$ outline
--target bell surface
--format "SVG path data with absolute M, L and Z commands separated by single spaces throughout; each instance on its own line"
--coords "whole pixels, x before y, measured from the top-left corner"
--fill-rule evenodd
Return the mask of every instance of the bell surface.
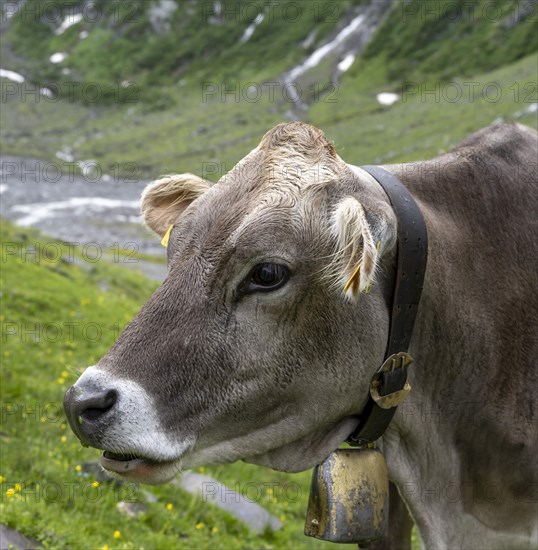
M 385 459 L 377 449 L 353 448 L 351 449 L 338 449 L 330 454 L 324 462 L 314 468 L 304 533 L 305 535 L 332 542 L 365 544 L 386 537 L 388 530 L 389 496 L 388 474 Z

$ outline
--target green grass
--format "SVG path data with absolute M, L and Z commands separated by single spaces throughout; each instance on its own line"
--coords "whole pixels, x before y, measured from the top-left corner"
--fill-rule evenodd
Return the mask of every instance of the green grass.
M 446 81 L 458 76 L 467 77 L 511 63 L 535 51 L 538 45 L 536 33 L 536 13 L 526 12 L 520 0 L 506 0 L 494 4 L 487 0 L 479 0 L 471 4 L 466 0 L 445 1 L 417 0 L 406 0 L 405 3 L 395 3 L 386 22 L 375 35 L 364 52 L 362 62 L 354 66 L 351 73 L 360 78 L 364 64 L 384 65 L 388 82 L 441 80 Z M 514 24 L 514 18 L 519 19 L 519 24 Z
M 83 3 L 76 0 L 57 0 L 54 12 L 39 0 L 28 0 L 13 18 L 8 35 L 9 42 L 15 54 L 21 57 L 20 68 L 31 73 L 35 82 L 52 82 L 64 87 L 66 79 L 59 68 L 47 61 L 51 54 L 61 51 L 69 54 L 67 65 L 72 71 L 69 78 L 82 84 L 75 94 L 78 99 L 83 99 L 82 86 L 90 82 L 99 82 L 103 87 L 102 104 L 115 101 L 114 84 L 128 79 L 137 83 L 144 101 L 156 110 L 172 105 L 172 98 L 165 88 L 184 78 L 197 85 L 211 78 L 229 82 L 247 78 L 258 80 L 273 76 L 298 62 L 304 53 L 297 45 L 303 41 L 314 26 L 318 27 L 318 39 L 330 32 L 349 7 L 365 0 L 340 0 L 337 12 L 333 0 L 317 0 L 314 4 L 309 0 L 285 0 L 276 5 L 270 0 L 222 0 L 222 24 L 209 24 L 208 20 L 214 17 L 212 2 L 178 1 L 169 22 L 174 32 L 156 33 L 151 26 L 149 14 L 150 1 L 132 0 L 127 3 L 98 0 L 94 12 L 85 11 L 86 18 L 59 36 L 54 36 L 54 16 Z M 240 37 L 259 12 L 266 16 L 249 43 L 240 43 Z M 80 41 L 79 33 L 83 30 L 90 34 Z
M 269 94 L 263 94 L 258 102 L 235 102 L 233 96 L 222 96 L 222 89 L 204 98 L 202 88 L 170 91 L 181 99 L 181 107 L 160 111 L 147 111 L 144 102 L 110 107 L 84 106 L 69 101 L 53 102 L 43 99 L 23 102 L 18 95 L 9 96 L 2 114 L 1 135 L 4 153 L 54 160 L 57 151 L 64 147 L 73 147 L 77 160 L 96 159 L 103 171 L 121 183 L 144 178 L 152 178 L 165 173 L 190 171 L 215 180 L 256 145 L 267 130 L 284 119 L 283 114 L 291 105 L 270 100 Z M 379 106 L 375 98 L 378 91 L 402 91 L 401 85 L 378 86 L 375 73 L 383 69 L 367 65 L 362 79 L 351 75 L 343 79 L 337 91 L 329 97 L 321 97 L 306 114 L 305 119 L 323 129 L 345 159 L 352 163 L 405 161 L 433 156 L 455 144 L 469 133 L 487 125 L 500 118 L 507 120 L 537 101 L 536 78 L 537 54 L 532 54 L 517 62 L 493 71 L 455 79 L 452 84 L 434 80 L 426 84 L 410 83 L 405 100 L 390 107 Z M 517 120 L 537 129 L 538 114 L 528 113 Z M 453 95 L 459 88 L 462 97 L 453 102 Z M 67 174 L 69 167 L 57 159 Z M 433 94 L 423 94 L 423 90 L 435 90 Z
M 39 541 L 47 548 L 137 548 L 338 548 L 333 545 L 306 538 L 302 533 L 311 473 L 289 475 L 242 463 L 206 468 L 206 473 L 254 498 L 272 514 L 284 521 L 283 530 L 257 537 L 229 515 L 169 485 L 145 489 L 157 497 L 157 502 L 150 502 L 141 488 L 131 485 L 120 487 L 109 483 L 93 487 L 94 478 L 83 476 L 76 466 L 99 459 L 99 451 L 82 447 L 67 425 L 61 405 L 65 391 L 89 364 L 95 363 L 108 349 L 123 326 L 130 320 L 156 287 L 155 283 L 105 261 L 96 264 L 68 263 L 60 259 L 55 247 L 63 247 L 66 256 L 70 253 L 67 247 L 36 232 L 3 223 L 2 236 L 1 322 L 2 326 L 2 423 L 0 435 L 1 481 L 0 513 L 2 522 Z M 146 502 L 149 511 L 140 518 L 129 520 L 116 509 L 116 503 L 123 499 Z M 37 248 L 50 254 L 38 254 L 38 263 L 31 251 Z M 116 531 L 120 531 L 120 538 L 113 538 Z
M 155 32 L 150 21 L 150 2 L 142 0 L 123 2 L 96 1 L 94 10 L 84 10 L 86 18 L 57 37 L 53 30 L 65 13 L 83 3 L 79 0 L 56 0 L 51 6 L 37 0 L 28 0 L 13 18 L 6 39 L 16 57 L 18 68 L 41 84 L 51 82 L 65 88 L 66 82 L 75 80 L 81 84 L 74 93 L 77 99 L 83 100 L 82 88 L 85 83 L 96 82 L 101 83 L 103 94 L 99 101 L 106 104 L 129 96 L 125 89 L 115 89 L 116 83 L 126 80 L 138 83 L 140 96 L 149 108 L 158 109 L 182 105 L 169 89 L 185 79 L 192 88 L 208 80 L 230 83 L 271 79 L 293 66 L 307 53 L 300 45 L 312 29 L 317 28 L 316 45 L 332 31 L 353 6 L 366 0 L 284 0 L 275 5 L 271 0 L 225 0 L 221 1 L 223 17 L 219 25 L 214 22 L 213 4 L 209 2 L 178 1 L 176 10 L 170 15 L 169 24 L 173 32 Z M 513 62 L 536 50 L 535 13 L 525 11 L 521 0 L 509 0 L 493 5 L 487 0 L 471 3 L 466 0 L 447 1 L 407 0 L 395 4 L 364 53 L 362 64 L 357 63 L 350 73 L 361 76 L 364 65 L 384 65 L 385 79 L 377 84 L 407 80 L 448 79 L 457 76 L 468 76 Z M 265 17 L 248 42 L 240 43 L 240 37 L 256 15 L 264 13 Z M 47 59 L 57 51 L 67 52 L 68 61 L 54 66 Z M 325 70 L 320 83 L 330 78 L 331 70 Z M 67 80 L 60 70 L 65 66 L 71 71 Z M 78 37 L 81 30 L 90 33 L 83 41 Z
M 333 105 L 321 102 L 311 108 L 310 121 L 323 129 L 334 142 L 338 151 L 345 160 L 352 163 L 379 163 L 402 162 L 431 158 L 451 148 L 469 134 L 496 121 L 516 121 L 538 129 L 538 114 L 530 112 L 519 115 L 538 101 L 538 90 L 536 86 L 536 68 L 538 64 L 538 54 L 534 53 L 511 65 L 467 78 L 455 78 L 448 83 L 434 80 L 422 84 L 410 81 L 405 88 L 390 86 L 375 90 L 363 87 L 357 91 L 345 82 Z M 375 97 L 376 91 L 395 91 L 402 94 L 402 100 L 390 107 L 383 107 L 377 103 Z

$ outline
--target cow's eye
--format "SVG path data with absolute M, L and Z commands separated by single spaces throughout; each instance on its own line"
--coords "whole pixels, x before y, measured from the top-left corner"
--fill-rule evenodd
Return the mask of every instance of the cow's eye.
M 265 263 L 257 265 L 251 273 L 247 287 L 247 291 L 266 291 L 275 290 L 281 287 L 288 281 L 290 273 L 287 267 L 281 264 Z

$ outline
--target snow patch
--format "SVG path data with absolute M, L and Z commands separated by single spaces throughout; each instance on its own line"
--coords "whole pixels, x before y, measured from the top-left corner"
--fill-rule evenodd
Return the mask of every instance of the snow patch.
M 63 52 L 58 52 L 53 54 L 52 54 L 49 59 L 51 63 L 57 64 L 62 62 L 67 58 L 67 54 Z
M 76 14 L 71 14 L 67 15 L 65 19 L 63 20 L 61 24 L 54 32 L 55 35 L 60 35 L 64 33 L 67 29 L 76 24 L 80 22 L 84 18 L 81 12 Z
M 398 101 L 400 96 L 399 95 L 395 93 L 384 92 L 382 93 L 378 93 L 376 96 L 377 101 L 382 105 L 389 106 L 393 104 Z
M 351 35 L 360 27 L 366 17 L 362 14 L 356 17 L 345 27 L 339 32 L 333 40 L 317 49 L 301 64 L 291 70 L 286 77 L 286 82 L 294 81 L 307 71 L 315 67 L 328 55 L 333 52 Z
M 224 23 L 224 17 L 222 7 L 222 2 L 217 0 L 217 1 L 213 2 L 213 14 L 208 18 L 207 22 L 211 25 L 219 25 Z
M 89 33 L 88 31 L 81 31 L 79 34 L 79 39 L 84 39 L 88 37 Z
M 25 82 L 25 77 L 13 71 L 0 68 L 0 77 L 2 78 L 6 78 L 15 82 L 21 83 Z
M 55 156 L 61 160 L 65 161 L 66 162 L 72 162 L 74 161 L 74 157 L 72 149 L 68 147 L 64 147 L 59 151 L 55 153 Z
M 308 35 L 302 43 L 301 46 L 305 49 L 309 49 L 314 43 L 318 30 L 317 28 L 314 28 Z
M 353 53 L 349 53 L 339 62 L 337 66 L 338 70 L 342 72 L 346 72 L 352 65 L 354 62 L 356 57 Z
M 86 178 L 92 178 L 100 172 L 100 168 L 96 160 L 86 160 L 77 162 L 82 174 Z
M 522 110 L 518 111 L 513 115 L 515 119 L 518 119 L 528 114 L 533 114 L 537 112 L 538 112 L 538 103 L 533 103 L 529 105 L 529 106 Z
M 19 8 L 19 7 L 16 3 L 12 2 L 7 2 L 2 6 L 3 10 L 3 14 L 2 15 L 5 20 L 9 19 L 14 15 L 16 14 Z
M 6 190 L 7 192 L 8 186 L 6 184 L 0 184 L 0 195 L 3 194 Z
M 264 19 L 264 15 L 263 13 L 259 13 L 253 21 L 245 31 L 238 42 L 243 43 L 249 40 L 253 34 L 256 28 Z

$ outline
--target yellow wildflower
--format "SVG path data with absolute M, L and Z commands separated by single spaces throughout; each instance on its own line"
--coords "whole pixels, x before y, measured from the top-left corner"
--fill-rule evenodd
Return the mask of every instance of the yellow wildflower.
M 63 378 L 67 378 L 69 375 L 69 373 L 68 372 L 64 370 L 65 371 L 62 371 L 61 375 Z
M 14 484 L 15 491 L 21 492 L 22 491 L 22 487 L 20 483 L 15 483 L 15 486 Z
M 219 532 L 217 531 L 219 531 L 217 527 L 212 527 L 211 529 L 211 533 L 215 534 Z
M 205 468 L 202 466 L 198 468 L 198 470 L 200 473 L 204 473 L 205 472 Z
M 95 482 L 92 482 L 91 486 L 94 488 L 98 488 L 100 484 L 98 481 L 93 481 Z M 115 537 L 118 538 L 120 537 Z
M 198 522 L 195 526 L 196 529 L 203 529 L 205 526 L 203 522 Z
M 75 466 L 75 471 L 80 472 L 82 469 L 81 465 L 79 464 Z
M 121 532 L 118 530 L 116 530 L 113 534 L 113 536 L 116 540 L 117 539 L 121 538 Z
M 59 384 L 63 384 L 65 383 L 65 379 L 62 377 L 61 377 L 57 379 L 57 381 Z
M 166 506 L 166 510 L 171 511 L 172 511 L 173 507 L 173 504 L 171 503 L 167 503 Z
M 0 483 L 3 483 L 6 479 L 5 477 L 0 475 Z
M 66 443 L 67 441 L 67 437 L 64 435 L 62 435 L 60 439 L 62 443 Z
M 15 490 L 13 488 L 9 488 L 6 492 L 5 494 L 9 497 L 14 496 L 15 494 Z

